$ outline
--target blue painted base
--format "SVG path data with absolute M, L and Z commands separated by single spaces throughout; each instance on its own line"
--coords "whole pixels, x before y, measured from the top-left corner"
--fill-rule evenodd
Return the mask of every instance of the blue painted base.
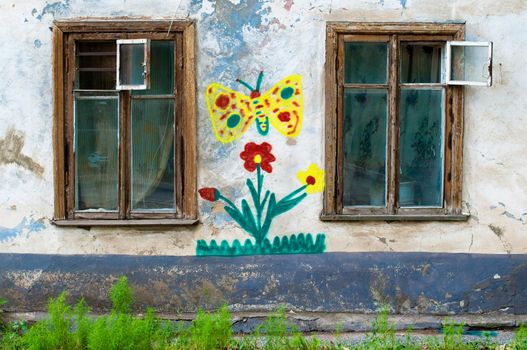
M 89 255 L 73 256 L 18 254 L 0 254 L 0 296 L 9 300 L 8 310 L 24 311 L 44 311 L 49 298 L 57 295 L 63 290 L 69 290 L 72 301 L 82 296 L 97 311 L 106 311 L 110 306 L 107 297 L 108 290 L 120 275 L 127 275 L 136 293 L 138 311 L 152 305 L 160 312 L 173 314 L 196 311 L 197 307 L 215 308 L 226 302 L 233 311 L 269 310 L 283 303 L 296 310 L 326 312 L 375 312 L 381 304 L 389 304 L 395 312 L 412 314 L 421 313 L 440 315 L 471 313 L 483 313 L 499 311 L 508 313 L 527 314 L 527 255 L 432 254 L 428 253 L 326 253 L 309 255 L 277 255 L 232 257 L 204 257 Z

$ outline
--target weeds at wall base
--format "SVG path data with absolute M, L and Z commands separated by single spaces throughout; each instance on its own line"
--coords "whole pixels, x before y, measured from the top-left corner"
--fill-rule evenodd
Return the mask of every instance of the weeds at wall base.
M 189 325 L 160 320 L 155 315 L 153 309 L 148 308 L 143 318 L 137 317 L 131 314 L 133 302 L 133 295 L 126 278 L 122 276 L 111 290 L 109 295 L 112 302 L 112 309 L 108 315 L 92 318 L 88 316 L 90 310 L 82 299 L 73 307 L 66 302 L 67 293 L 63 292 L 55 299 L 51 299 L 48 305 L 49 318 L 39 321 L 30 327 L 21 321 L 0 325 L 0 349 L 4 350 L 33 349 L 37 350 L 120 349 L 167 349 L 212 350 L 216 349 L 241 350 L 299 350 L 379 350 L 383 349 L 404 350 L 474 350 L 478 349 L 493 350 L 527 350 L 527 326 L 523 325 L 516 331 L 514 340 L 507 344 L 496 344 L 489 333 L 478 342 L 463 343 L 463 325 L 448 320 L 444 321 L 441 337 L 431 337 L 420 341 L 413 337 L 410 328 L 404 337 L 395 335 L 394 325 L 388 322 L 388 308 L 383 308 L 372 325 L 372 332 L 359 344 L 346 344 L 341 339 L 342 325 L 338 325 L 333 342 L 323 341 L 315 336 L 305 337 L 287 318 L 283 308 L 272 314 L 251 334 L 241 337 L 235 337 L 232 328 L 232 317 L 225 305 L 215 312 L 199 311 L 194 321 Z

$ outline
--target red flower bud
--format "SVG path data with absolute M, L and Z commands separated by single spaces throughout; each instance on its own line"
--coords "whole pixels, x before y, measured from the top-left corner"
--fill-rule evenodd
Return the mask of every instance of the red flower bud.
M 214 202 L 218 200 L 220 196 L 220 192 L 218 189 L 214 188 L 203 188 L 198 190 L 199 194 L 201 197 L 202 198 L 209 201 Z

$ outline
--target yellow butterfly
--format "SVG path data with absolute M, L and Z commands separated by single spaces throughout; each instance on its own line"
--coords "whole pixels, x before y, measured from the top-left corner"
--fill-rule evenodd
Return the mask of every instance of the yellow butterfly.
M 268 91 L 261 96 L 260 88 L 264 72 L 260 72 L 255 90 L 242 80 L 236 80 L 251 91 L 249 96 L 232 90 L 217 83 L 210 84 L 206 90 L 205 95 L 209 113 L 216 138 L 223 143 L 229 143 L 240 137 L 255 120 L 259 134 L 266 135 L 269 131 L 269 124 L 273 125 L 282 135 L 289 137 L 295 137 L 299 134 L 302 122 L 303 100 L 300 75 L 292 75 L 285 78 L 276 84 Z

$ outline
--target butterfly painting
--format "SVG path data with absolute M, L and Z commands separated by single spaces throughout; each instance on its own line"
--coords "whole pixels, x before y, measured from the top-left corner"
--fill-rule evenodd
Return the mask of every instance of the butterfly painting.
M 299 134 L 302 123 L 303 99 L 300 75 L 292 75 L 285 78 L 276 84 L 269 90 L 263 94 L 259 93 L 264 73 L 260 72 L 257 81 L 256 88 L 252 88 L 248 83 L 238 79 L 239 83 L 250 90 L 250 96 L 232 90 L 218 83 L 212 83 L 207 87 L 205 95 L 209 113 L 216 138 L 223 143 L 228 143 L 237 139 L 247 131 L 251 124 L 255 123 L 258 132 L 262 135 L 267 135 L 271 124 L 279 132 L 287 137 L 295 137 Z

